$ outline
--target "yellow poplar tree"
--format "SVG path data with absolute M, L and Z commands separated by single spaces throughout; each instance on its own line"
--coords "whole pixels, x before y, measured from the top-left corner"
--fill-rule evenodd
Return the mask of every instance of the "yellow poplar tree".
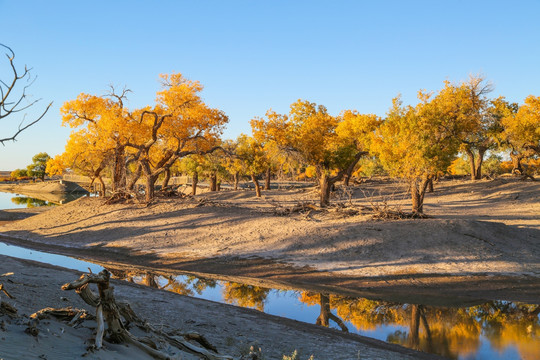
M 525 99 L 525 103 L 519 107 L 518 111 L 507 111 L 502 121 L 502 125 L 504 130 L 503 135 L 504 140 L 511 149 L 511 155 L 514 167 L 513 172 L 522 174 L 524 173 L 521 162 L 524 158 L 536 156 L 540 156 L 540 97 L 530 95 Z
M 419 96 L 422 101 L 417 107 L 403 107 L 399 98 L 393 99 L 393 105 L 385 120 L 375 133 L 371 149 L 372 153 L 378 156 L 382 164 L 391 175 L 406 179 L 409 184 L 412 198 L 412 213 L 417 214 L 423 213 L 423 205 L 425 193 L 429 182 L 438 172 L 446 170 L 454 158 L 461 141 L 453 136 L 450 127 L 452 119 L 445 116 L 445 113 L 436 99 L 431 100 L 429 95 L 420 92 Z
M 126 120 L 128 113 L 123 103 L 128 90 L 124 90 L 120 95 L 116 94 L 113 89 L 112 93 L 103 97 L 81 93 L 75 100 L 65 102 L 61 109 L 62 119 L 62 125 L 85 130 L 85 134 L 89 137 L 94 138 L 96 147 L 112 151 L 112 190 L 116 191 L 124 187 L 126 178 L 125 173 L 126 152 L 125 145 L 129 133 Z
M 243 166 L 243 172 L 251 177 L 252 181 L 254 184 L 257 197 L 261 197 L 261 188 L 258 180 L 258 176 L 269 168 L 269 160 L 267 156 L 267 153 L 264 148 L 255 138 L 242 134 L 238 137 L 235 152 L 235 157 L 240 160 Z
M 352 162 L 356 163 L 358 150 L 353 141 L 339 136 L 336 130 L 340 119 L 329 114 L 324 106 L 302 100 L 299 100 L 291 105 L 291 109 L 288 115 L 281 115 L 269 110 L 266 115 L 266 119 L 256 118 L 251 121 L 253 136 L 257 139 L 263 139 L 267 142 L 272 141 L 284 151 L 290 153 L 294 153 L 301 157 L 304 162 L 315 167 L 320 189 L 320 203 L 321 207 L 329 205 L 330 192 L 334 183 L 342 179 L 345 170 Z
M 356 165 L 362 157 L 369 154 L 369 150 L 373 136 L 374 131 L 379 127 L 383 119 L 373 114 L 361 114 L 355 110 L 346 110 L 341 113 L 336 130 L 337 135 L 342 144 L 354 150 L 354 156 L 345 169 L 343 173 L 343 179 L 345 187 L 349 185 L 349 181 Z

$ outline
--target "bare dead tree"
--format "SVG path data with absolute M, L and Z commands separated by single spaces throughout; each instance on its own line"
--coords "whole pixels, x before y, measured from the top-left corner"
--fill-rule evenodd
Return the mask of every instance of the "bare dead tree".
M 173 357 L 162 351 L 158 350 L 155 342 L 135 337 L 128 329 L 126 324 L 131 323 L 135 324 L 146 331 L 159 337 L 162 342 L 166 342 L 181 351 L 193 354 L 203 359 L 212 360 L 233 360 L 230 356 L 218 354 L 216 348 L 209 343 L 203 336 L 197 333 L 177 334 L 179 333 L 168 333 L 152 326 L 147 322 L 137 316 L 128 303 L 116 301 L 114 294 L 114 287 L 110 285 L 110 272 L 104 270 L 97 274 L 89 273 L 81 275 L 79 279 L 63 285 L 61 290 L 75 290 L 78 294 L 87 304 L 96 308 L 96 318 L 97 326 L 94 347 L 97 351 L 103 347 L 104 336 L 108 334 L 108 340 L 114 343 L 124 343 L 132 345 L 156 359 L 169 359 Z M 49 313 L 54 310 L 64 316 L 66 309 L 56 309 L 48 308 L 43 311 Z M 98 294 L 89 288 L 89 284 L 97 284 Z M 154 279 L 152 274 L 148 273 L 146 277 Z M 187 340 L 197 342 L 198 345 L 192 343 Z M 39 312 L 32 316 L 39 317 Z M 75 313 L 69 315 L 74 316 Z
M 14 116 L 25 111 L 40 101 L 42 99 L 37 99 L 32 101 L 28 100 L 27 90 L 34 82 L 36 78 L 31 76 L 30 69 L 25 66 L 22 73 L 18 72 L 14 62 L 15 54 L 11 48 L 5 45 L 0 44 L 6 51 L 5 55 L 8 59 L 12 74 L 11 79 L 5 81 L 0 78 L 0 120 L 10 116 Z M 35 119 L 25 124 L 26 113 L 23 117 L 17 129 L 13 135 L 4 138 L 0 138 L 0 142 L 3 146 L 7 141 L 15 141 L 17 136 L 22 132 L 42 119 L 52 105 L 52 101 L 47 106 L 43 112 Z M 20 83 L 27 83 L 17 92 Z

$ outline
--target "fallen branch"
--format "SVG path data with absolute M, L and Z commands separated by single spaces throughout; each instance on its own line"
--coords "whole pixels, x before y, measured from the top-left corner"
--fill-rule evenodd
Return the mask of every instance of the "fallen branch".
M 288 208 L 284 207 L 279 204 L 271 204 L 275 206 L 274 207 L 273 214 L 280 216 L 287 216 L 296 213 L 309 213 L 313 211 L 320 211 L 321 209 L 315 205 L 307 202 L 302 202 Z
M 15 298 L 5 289 L 3 284 L 0 283 L 0 292 L 3 292 L 8 298 L 13 299 Z
M 69 320 L 74 323 L 73 319 L 77 320 L 81 319 L 91 319 L 94 317 L 84 309 L 80 309 L 69 307 L 60 309 L 48 307 L 40 310 L 30 315 L 30 319 L 34 319 L 41 320 L 47 318 L 51 316 L 64 320 Z
M 113 193 L 105 202 L 106 205 L 109 205 L 119 203 L 124 203 L 130 201 L 134 199 L 137 199 L 137 194 L 125 191 L 120 191 Z
M 6 314 L 7 315 L 13 318 L 17 316 L 17 309 L 11 305 L 5 302 L 1 302 L 0 305 L 0 315 Z

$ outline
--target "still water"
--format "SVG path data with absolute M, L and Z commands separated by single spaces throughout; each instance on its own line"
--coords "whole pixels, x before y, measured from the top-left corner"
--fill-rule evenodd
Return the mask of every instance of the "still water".
M 74 200 L 85 194 L 44 194 L 47 198 L 41 199 L 31 197 L 24 195 L 13 193 L 4 192 L 0 192 L 0 210 L 22 208 L 26 208 L 46 206 L 52 206 L 66 203 Z
M 271 314 L 363 335 L 423 351 L 435 353 L 453 359 L 540 359 L 540 306 L 506 301 L 490 301 L 476 306 L 458 307 L 437 307 L 418 304 L 408 304 L 342 296 L 334 294 L 323 294 L 300 290 L 289 290 L 273 289 L 233 282 L 200 278 L 189 275 L 163 276 L 147 271 L 143 273 L 134 271 L 111 270 L 113 277 L 194 297 L 256 309 Z M 94 273 L 103 269 L 98 265 L 64 256 L 46 253 L 0 243 L 0 253 L 16 257 L 38 261 L 84 271 L 90 267 Z

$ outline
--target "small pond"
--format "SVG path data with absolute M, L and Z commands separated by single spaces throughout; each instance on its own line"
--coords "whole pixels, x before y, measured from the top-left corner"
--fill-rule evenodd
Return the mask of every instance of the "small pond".
M 500 301 L 489 301 L 475 306 L 453 307 L 438 307 L 419 304 L 409 304 L 310 292 L 311 291 L 273 289 L 234 282 L 200 278 L 189 275 L 163 276 L 147 271 L 140 273 L 135 271 L 111 270 L 113 277 L 194 297 L 256 309 L 271 314 L 363 335 L 427 352 L 435 353 L 453 359 L 540 359 L 540 305 Z M 46 253 L 0 243 L 0 253 L 20 258 L 34 260 L 84 271 L 90 267 L 94 273 L 103 269 L 98 265 L 64 256 Z

